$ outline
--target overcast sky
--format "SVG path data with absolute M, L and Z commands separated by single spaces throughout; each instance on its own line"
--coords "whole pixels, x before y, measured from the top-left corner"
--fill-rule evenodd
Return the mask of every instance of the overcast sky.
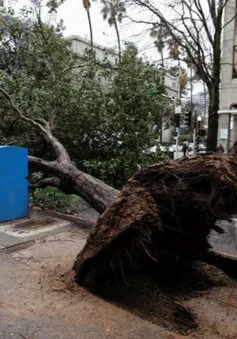
M 82 0 L 67 0 L 60 8 L 58 12 L 58 17 L 62 18 L 66 26 L 65 35 L 70 35 L 77 34 L 83 37 L 89 38 L 90 37 L 87 14 L 82 5 Z M 143 25 L 132 24 L 129 20 L 124 20 L 120 25 L 120 33 L 123 41 L 133 41 L 137 43 L 141 54 L 143 52 L 154 60 L 158 60 L 160 58 L 152 39 L 150 39 L 145 26 Z M 114 27 L 110 27 L 108 23 L 104 20 L 101 14 L 101 5 L 99 1 L 95 2 L 91 1 L 91 7 L 90 11 L 92 22 L 94 42 L 110 47 L 116 48 L 117 44 L 116 35 Z M 138 13 L 133 12 L 133 16 L 137 17 Z M 144 13 L 143 18 L 144 20 Z
M 66 0 L 64 4 L 61 5 L 56 16 L 55 20 L 63 19 L 65 28 L 64 34 L 65 36 L 74 35 L 79 35 L 82 37 L 89 39 L 90 35 L 87 14 L 82 4 L 82 0 Z M 160 59 L 160 55 L 154 45 L 153 39 L 149 37 L 148 26 L 143 24 L 134 24 L 129 20 L 125 18 L 120 25 L 119 29 L 122 42 L 131 41 L 135 42 L 139 49 L 140 54 L 145 56 L 154 62 L 159 63 Z M 108 23 L 103 18 L 101 12 L 102 7 L 99 1 L 95 1 L 91 0 L 91 6 L 90 11 L 93 30 L 93 38 L 96 43 L 113 48 L 117 48 L 117 41 L 114 27 L 110 27 Z M 140 9 L 129 8 L 128 15 L 136 19 L 152 21 L 151 15 L 145 11 Z M 5 0 L 5 4 L 7 3 L 15 9 L 20 9 L 25 5 L 29 4 L 29 0 Z M 195 92 L 203 89 L 198 86 L 195 86 Z M 46 6 L 44 14 L 46 19 L 47 14 Z M 48 0 L 42 0 L 46 3 Z M 201 0 L 205 2 L 207 0 Z M 173 61 L 169 61 L 170 64 Z

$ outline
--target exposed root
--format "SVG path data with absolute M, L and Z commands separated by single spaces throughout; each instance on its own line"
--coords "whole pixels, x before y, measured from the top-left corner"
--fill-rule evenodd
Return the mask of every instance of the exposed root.
M 216 221 L 222 219 L 228 220 L 232 214 L 237 213 L 237 156 L 227 156 L 212 154 L 205 154 L 190 159 L 186 158 L 179 161 L 174 161 L 152 166 L 144 170 L 135 173 L 129 182 L 106 211 L 99 219 L 94 231 L 90 235 L 84 248 L 79 254 L 74 265 L 77 282 L 89 288 L 94 289 L 99 285 L 120 279 L 125 282 L 139 270 L 156 271 L 174 278 L 179 269 L 187 259 L 191 262 L 209 249 L 207 238 L 212 228 L 219 233 L 223 230 L 215 225 Z

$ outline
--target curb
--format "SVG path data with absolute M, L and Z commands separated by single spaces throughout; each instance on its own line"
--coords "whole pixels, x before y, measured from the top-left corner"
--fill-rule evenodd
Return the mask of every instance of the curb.
M 94 220 L 82 218 L 78 216 L 67 214 L 61 212 L 53 211 L 55 210 L 46 209 L 42 210 L 42 208 L 35 206 L 30 206 L 30 210 L 38 211 L 47 213 L 53 216 L 56 216 L 65 220 L 73 221 L 73 222 L 77 223 L 81 226 L 86 226 L 93 227 L 96 225 L 97 221 L 98 220 Z

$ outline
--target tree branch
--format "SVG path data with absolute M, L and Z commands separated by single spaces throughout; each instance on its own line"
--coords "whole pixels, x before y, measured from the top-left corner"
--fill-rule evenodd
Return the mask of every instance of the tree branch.
M 14 102 L 10 94 L 5 90 L 1 87 L 0 88 L 0 93 L 6 98 L 10 105 L 13 109 L 23 121 L 25 121 L 33 126 L 41 132 L 44 136 L 46 140 L 54 150 L 56 157 L 57 162 L 70 161 L 70 158 L 66 150 L 62 144 L 53 136 L 51 130 L 50 123 L 48 122 L 44 119 L 40 118 L 32 119 L 26 116 L 21 110 Z
M 197 9 L 201 16 L 204 29 L 205 29 L 207 36 L 211 44 L 213 45 L 214 41 L 211 34 L 209 27 L 208 27 L 206 18 L 199 0 L 194 0 L 195 5 Z
M 21 119 L 29 123 L 38 129 L 45 134 L 46 132 L 46 130 L 40 123 L 29 118 L 24 115 L 17 105 L 15 105 L 12 98 L 8 92 L 6 91 L 1 87 L 0 88 L 0 93 L 4 94 L 3 95 L 8 101 L 10 105 L 15 111 Z
M 55 161 L 49 161 L 33 156 L 28 156 L 28 159 L 29 163 L 37 167 L 37 168 L 51 172 L 57 172 L 58 167 L 57 166 L 57 162 Z
M 176 25 L 172 23 L 170 19 L 166 19 L 159 9 L 155 7 L 150 1 L 140 0 L 131 0 L 136 4 L 147 9 L 157 17 L 160 18 L 159 19 L 166 28 L 171 37 L 178 43 L 180 47 L 182 47 L 187 54 L 191 62 L 196 68 L 198 71 L 199 75 L 205 83 L 209 86 L 212 80 L 212 78 L 205 60 L 205 54 L 202 48 L 201 44 L 195 44 L 192 39 L 192 37 L 188 38 L 183 29 L 179 29 Z
M 48 178 L 42 179 L 40 182 L 32 184 L 29 184 L 29 187 L 32 188 L 44 188 L 49 186 L 59 188 L 60 184 L 60 179 L 56 177 L 50 177 Z
M 54 187 L 59 189 L 59 190 L 65 194 L 72 194 L 75 192 L 70 188 L 71 187 L 64 184 L 63 183 L 58 177 L 47 177 L 49 178 L 45 178 L 36 183 L 30 184 L 29 183 L 29 188 L 33 189 L 40 188 L 42 189 L 51 186 L 49 187 Z

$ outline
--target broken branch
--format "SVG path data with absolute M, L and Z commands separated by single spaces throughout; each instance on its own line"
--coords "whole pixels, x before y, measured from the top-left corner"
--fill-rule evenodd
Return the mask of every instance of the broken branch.
M 40 118 L 32 119 L 26 116 L 21 110 L 14 102 L 11 96 L 6 90 L 1 87 L 0 88 L 0 93 L 6 98 L 10 105 L 13 109 L 23 121 L 25 121 L 33 126 L 41 132 L 46 140 L 50 145 L 53 149 L 54 152 L 56 156 L 56 161 L 59 162 L 70 161 L 70 158 L 65 148 L 53 135 L 51 131 L 50 125 L 49 121 L 48 123 L 45 119 Z

